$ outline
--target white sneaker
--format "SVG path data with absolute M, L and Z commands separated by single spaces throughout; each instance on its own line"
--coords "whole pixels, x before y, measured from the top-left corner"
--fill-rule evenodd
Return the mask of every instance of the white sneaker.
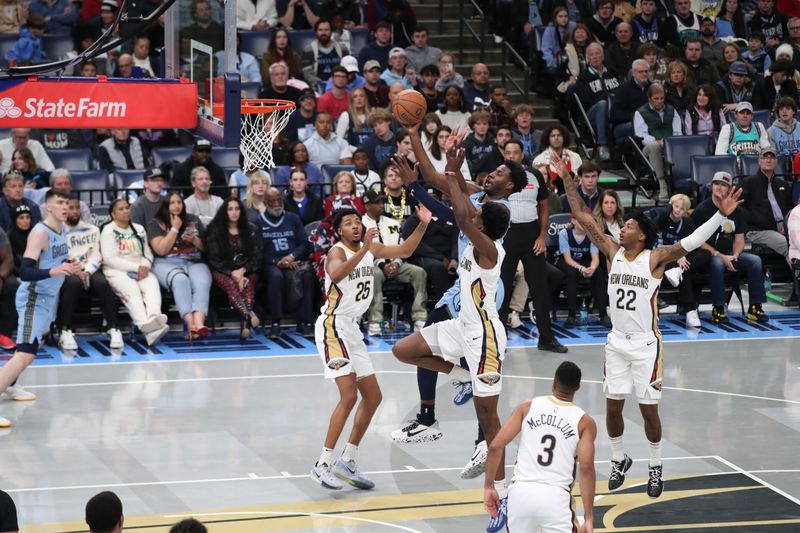
M 78 346 L 73 333 L 70 329 L 65 329 L 61 331 L 58 344 L 60 349 L 65 350 L 77 350 Z
M 153 346 L 159 342 L 171 329 L 167 326 L 162 326 L 161 328 L 154 330 L 150 332 L 145 335 L 148 346 Z
M 371 322 L 368 326 L 368 330 L 367 332 L 368 336 L 380 336 L 382 332 L 380 324 L 376 322 Z
M 0 416 L 0 428 L 7 428 L 12 426 L 11 421 L 5 418 Z
M 683 270 L 679 267 L 673 267 L 673 268 L 666 270 L 664 274 L 670 284 L 674 287 L 678 287 L 682 280 L 682 276 Z
M 35 394 L 26 390 L 19 386 L 9 386 L 3 393 L 3 397 L 17 401 L 32 401 L 37 398 Z M 1 424 L 0 427 L 4 427 Z
M 472 479 L 477 477 L 484 473 L 486 460 L 488 455 L 488 447 L 485 440 L 477 444 L 471 457 L 460 473 L 460 477 L 464 479 Z
M 147 334 L 158 329 L 163 327 L 166 324 L 162 324 L 161 315 L 150 315 L 146 321 L 139 325 L 139 329 L 142 333 Z
M 109 344 L 110 348 L 115 349 L 119 349 L 124 347 L 124 343 L 123 338 L 121 331 L 117 328 L 110 328 L 107 332 L 110 338 Z
M 610 158 L 610 151 L 608 147 L 606 146 L 600 146 L 598 151 L 599 159 L 602 161 L 608 161 Z
M 420 321 L 414 321 L 413 326 L 413 328 L 414 332 L 418 332 L 422 330 L 425 326 L 425 321 L 424 321 L 418 320 Z
M 160 314 L 155 316 L 161 326 L 165 326 L 168 325 L 168 316 L 165 314 Z
M 508 316 L 507 321 L 507 326 L 512 329 L 516 329 L 523 326 L 523 324 L 520 319 L 518 311 L 511 311 Z
M 699 318 L 698 310 L 692 310 L 686 313 L 686 323 L 687 327 L 694 328 L 701 328 L 701 322 Z
M 440 430 L 438 421 L 434 421 L 433 425 L 427 426 L 415 420 L 409 422 L 402 428 L 392 432 L 391 436 L 394 441 L 404 443 L 417 443 L 437 440 L 444 435 Z

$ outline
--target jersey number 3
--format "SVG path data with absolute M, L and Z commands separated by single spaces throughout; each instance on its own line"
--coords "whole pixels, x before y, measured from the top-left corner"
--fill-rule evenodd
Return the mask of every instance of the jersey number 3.
M 365 281 L 363 282 L 359 282 L 356 287 L 357 293 L 356 291 L 355 301 L 359 301 L 366 300 L 370 295 L 371 286 L 369 281 Z
M 634 304 L 636 297 L 636 292 L 633 290 L 628 290 L 627 292 L 621 288 L 617 290 L 617 294 L 618 298 L 616 304 L 616 308 L 631 311 L 637 310 Z M 626 295 L 628 299 L 627 302 L 623 303 Z
M 542 453 L 538 455 L 537 462 L 542 466 L 546 467 L 552 464 L 554 456 L 554 449 L 556 444 L 556 440 L 554 436 L 549 434 L 543 436 L 541 442 L 544 446 Z

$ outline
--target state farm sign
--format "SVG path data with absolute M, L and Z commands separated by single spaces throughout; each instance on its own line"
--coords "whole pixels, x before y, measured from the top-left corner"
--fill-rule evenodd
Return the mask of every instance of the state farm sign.
M 38 78 L 0 82 L 0 127 L 79 128 L 103 128 L 114 127 L 137 128 L 194 128 L 197 121 L 197 89 L 194 83 L 159 80 L 115 81 L 109 82 L 104 79 L 74 79 L 66 81 L 58 81 Z

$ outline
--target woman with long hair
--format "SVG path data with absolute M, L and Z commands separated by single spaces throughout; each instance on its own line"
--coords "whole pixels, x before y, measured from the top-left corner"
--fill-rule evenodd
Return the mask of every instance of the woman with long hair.
M 300 169 L 293 169 L 291 174 L 290 183 L 284 194 L 284 207 L 286 211 L 295 213 L 300 217 L 304 225 L 314 221 L 322 220 L 324 213 L 322 200 L 307 188 L 307 177 L 304 170 Z
M 440 75 L 435 85 L 435 89 L 442 92 L 449 86 L 454 85 L 460 88 L 464 86 L 464 80 L 461 74 L 455 72 L 455 53 L 445 50 L 440 53 L 437 59 L 437 64 Z
M 333 212 L 339 209 L 350 207 L 354 209 L 363 215 L 365 211 L 362 199 L 356 193 L 356 184 L 355 177 L 349 171 L 341 171 L 334 176 L 333 183 L 333 192 L 324 201 L 324 214 L 325 218 L 332 217 Z
M 340 115 L 337 121 L 336 128 L 336 133 L 338 137 L 344 139 L 352 146 L 359 146 L 373 131 L 366 120 L 371 108 L 364 88 L 355 88 L 350 92 L 349 99 L 349 103 L 347 112 Z
M 532 166 L 541 172 L 551 192 L 561 195 L 564 191 L 563 184 L 558 172 L 550 164 L 550 156 L 555 153 L 563 160 L 572 172 L 576 172 L 582 163 L 580 156 L 567 148 L 571 142 L 571 134 L 562 124 L 556 124 L 543 131 L 540 141 L 541 152 L 533 159 Z
M 600 194 L 598 201 L 594 208 L 593 215 L 596 220 L 605 234 L 609 236 L 615 243 L 619 243 L 620 231 L 621 227 L 624 223 L 623 217 L 624 211 L 618 194 L 615 190 L 609 189 L 604 189 Z
M 744 60 L 740 47 L 736 43 L 732 42 L 726 44 L 723 48 L 722 62 L 718 63 L 718 68 L 720 75 L 723 79 L 727 79 L 728 74 L 731 64 L 737 61 L 743 62 L 747 66 L 751 79 L 755 73 L 755 71 L 752 66 Z
M 170 291 L 186 328 L 189 340 L 204 339 L 208 334 L 208 329 L 205 324 L 211 290 L 211 273 L 203 260 L 205 249 L 203 242 L 203 225 L 197 217 L 186 212 L 186 207 L 179 192 L 174 191 L 167 195 L 167 201 L 162 203 L 153 219 L 147 223 L 147 235 L 154 254 L 153 271 L 162 287 Z
M 442 123 L 439 117 L 436 113 L 427 113 L 422 121 L 422 126 L 420 130 L 421 137 L 423 144 L 426 148 L 430 148 L 435 141 L 436 137 L 436 133 L 442 125 Z
M 716 90 L 709 84 L 704 84 L 697 88 L 693 97 L 693 104 L 687 110 L 684 120 L 684 133 L 687 135 L 706 135 L 719 134 L 721 128 L 726 122 L 725 117 L 720 105 Z
M 168 319 L 161 311 L 162 299 L 158 281 L 150 269 L 154 258 L 143 227 L 131 221 L 130 206 L 126 199 L 118 198 L 112 202 L 109 208 L 110 221 L 101 228 L 100 245 L 103 260 L 102 264 L 103 272 L 109 284 L 125 306 L 133 322 L 145 336 L 148 345 L 153 346 L 169 332 Z
M 552 74 L 557 71 L 562 61 L 562 57 L 567 43 L 576 25 L 575 22 L 570 21 L 568 9 L 563 6 L 557 6 L 554 10 L 551 24 L 546 27 L 542 39 L 541 49 L 544 61 L 548 72 Z
M 452 85 L 446 88 L 444 92 L 444 103 L 442 109 L 435 112 L 444 126 L 448 126 L 452 129 L 460 128 L 458 129 L 468 128 L 469 113 L 466 110 L 466 105 L 462 89 L 456 86 Z
M 564 49 L 567 59 L 566 66 L 559 80 L 560 82 L 556 89 L 561 93 L 566 93 L 568 89 L 574 86 L 581 71 L 586 68 L 587 64 L 586 55 L 586 49 L 595 39 L 587 25 L 583 23 L 577 23 L 566 43 Z
M 12 155 L 11 169 L 19 172 L 23 177 L 23 181 L 26 188 L 39 189 L 45 187 L 49 187 L 49 180 L 50 172 L 38 167 L 34 156 L 31 150 L 25 147 L 15 149 Z
M 324 179 L 319 168 L 309 162 L 309 155 L 306 147 L 302 142 L 296 141 L 291 144 L 289 149 L 288 162 L 288 166 L 278 168 L 274 175 L 274 184 L 282 186 L 288 184 L 289 182 L 291 168 L 296 167 L 302 168 L 306 172 L 309 183 L 314 185 L 323 183 Z
M 300 55 L 292 49 L 288 32 L 285 28 L 278 28 L 274 32 L 261 61 L 261 72 L 263 80 L 269 80 L 269 67 L 274 63 L 282 61 L 286 63 L 289 69 L 289 77 L 300 80 L 304 80 Z
M 265 198 L 266 192 L 271 184 L 269 174 L 262 170 L 256 170 L 250 174 L 243 202 L 247 210 L 252 214 L 256 216 L 266 211 L 266 202 Z
M 694 89 L 690 79 L 688 68 L 682 61 L 672 61 L 667 67 L 667 73 L 664 85 L 666 101 L 682 114 L 690 105 Z
M 253 309 L 255 289 L 260 269 L 262 250 L 262 240 L 255 225 L 248 221 L 244 204 L 238 198 L 230 197 L 220 208 L 207 229 L 205 242 L 211 274 L 215 284 L 225 292 L 231 305 L 242 317 L 240 332 L 242 339 L 249 337 L 251 330 L 259 326 L 260 321 Z
M 747 31 L 744 14 L 741 8 L 739 0 L 721 0 L 716 19 L 716 38 L 735 37 L 743 39 L 747 38 Z

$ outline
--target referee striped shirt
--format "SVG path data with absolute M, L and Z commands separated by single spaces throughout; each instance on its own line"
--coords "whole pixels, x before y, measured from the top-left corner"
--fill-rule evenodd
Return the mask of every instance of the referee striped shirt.
M 536 169 L 525 170 L 528 180 L 527 186 L 521 191 L 513 194 L 509 196 L 508 200 L 510 204 L 510 224 L 529 223 L 538 220 L 538 202 L 548 199 L 548 191 L 542 174 Z

